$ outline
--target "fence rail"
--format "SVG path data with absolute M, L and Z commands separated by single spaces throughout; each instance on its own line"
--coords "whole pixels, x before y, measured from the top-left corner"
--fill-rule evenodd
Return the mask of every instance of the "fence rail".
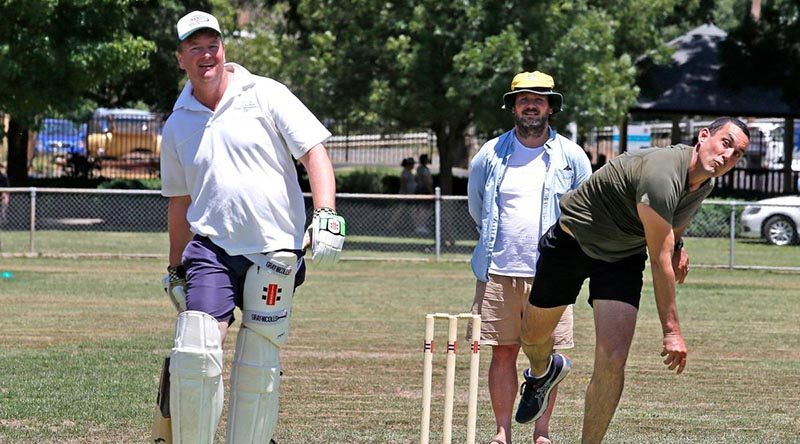
M 432 165 L 438 168 L 439 161 L 436 149 L 436 137 L 431 131 L 396 134 L 342 135 L 334 135 L 324 143 L 333 164 L 399 166 L 401 159 L 412 157 L 416 158 L 422 154 L 427 154 L 431 160 Z
M 0 256 L 152 256 L 167 257 L 167 201 L 158 191 L 33 188 L 0 188 L 0 195 L 9 197 L 0 201 Z M 348 223 L 348 236 L 342 258 L 349 259 L 468 261 L 478 237 L 475 225 L 468 213 L 467 200 L 465 196 L 361 194 L 337 194 L 337 207 Z M 756 268 L 800 271 L 800 246 L 772 246 L 760 238 L 761 227 L 748 228 L 741 222 L 744 209 L 753 214 L 758 206 L 751 202 L 729 201 L 706 201 L 686 232 L 686 244 L 694 265 L 730 268 Z M 307 218 L 311 216 L 311 195 L 306 195 Z M 797 243 L 796 225 L 790 225 L 794 230 L 792 243 Z M 791 211 L 800 214 L 800 207 L 789 207 Z
M 736 168 L 728 174 L 716 179 L 716 187 L 720 189 L 743 191 L 751 191 L 760 193 L 775 194 L 796 194 L 800 193 L 800 172 L 796 171 L 789 172 L 790 178 L 788 186 L 786 186 L 785 179 L 785 172 L 781 170 L 773 170 L 757 168 Z

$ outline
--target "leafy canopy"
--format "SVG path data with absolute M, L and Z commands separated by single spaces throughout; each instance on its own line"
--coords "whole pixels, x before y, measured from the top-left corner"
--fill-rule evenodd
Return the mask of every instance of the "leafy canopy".
M 129 7 L 132 1 L 126 0 L 2 0 L 0 4 L 0 15 L 5 23 L 0 30 L 0 110 L 13 116 L 17 121 L 32 124 L 36 117 L 46 112 L 69 112 L 80 106 L 86 93 L 98 84 L 127 76 L 148 66 L 148 55 L 155 51 L 155 45 L 142 37 L 132 35 L 127 29 Z
M 501 97 L 516 72 L 539 69 L 555 76 L 557 89 L 565 94 L 565 110 L 558 120 L 561 124 L 574 119 L 583 127 L 616 123 L 637 98 L 634 61 L 645 54 L 666 60 L 665 40 L 708 18 L 714 12 L 711 0 L 655 0 L 647 2 L 636 0 L 563 0 L 551 2 L 498 0 L 446 2 L 436 0 L 394 1 L 362 0 L 344 3 L 331 0 L 297 0 L 271 3 L 269 20 L 262 20 L 254 27 L 255 39 L 237 41 L 229 54 L 259 71 L 290 83 L 318 112 L 330 118 L 397 122 L 408 127 L 463 127 L 475 124 L 479 130 L 495 132 L 511 125 L 508 113 L 500 111 Z

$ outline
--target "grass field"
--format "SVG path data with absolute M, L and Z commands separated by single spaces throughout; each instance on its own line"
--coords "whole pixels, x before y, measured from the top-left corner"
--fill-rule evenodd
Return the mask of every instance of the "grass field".
M 0 269 L 14 273 L 12 279 L 0 280 L 0 315 L 3 319 L 0 358 L 0 443 L 147 443 L 160 363 L 171 346 L 174 312 L 158 285 L 164 263 L 156 259 L 98 260 L 3 258 Z M 692 271 L 687 284 L 679 287 L 679 309 L 691 356 L 685 373 L 677 377 L 666 370 L 660 359 L 660 331 L 651 291 L 647 285 L 628 368 L 626 389 L 607 439 L 611 443 L 788 443 L 800 440 L 800 309 L 800 275 L 780 272 L 700 269 Z M 475 283 L 465 263 L 342 262 L 336 267 L 312 269 L 296 295 L 290 340 L 284 349 L 281 414 L 276 438 L 280 444 L 333 443 L 412 443 L 418 440 L 420 409 L 424 313 L 468 311 Z M 576 307 L 574 371 L 562 384 L 551 435 L 557 442 L 578 442 L 583 398 L 593 359 L 593 326 L 584 295 Z M 484 348 L 479 399 L 478 441 L 486 442 L 493 434 L 493 422 L 485 382 L 490 349 Z M 455 442 L 464 441 L 467 357 L 461 354 L 458 367 Z M 433 442 L 439 439 L 445 356 L 437 352 L 434 362 Z M 525 443 L 531 427 L 514 424 L 515 440 Z M 226 363 L 230 362 L 237 327 L 226 341 Z M 436 341 L 444 344 L 444 325 L 439 326 Z M 223 442 L 224 416 L 217 442 Z
M 34 251 L 43 255 L 67 255 L 82 254 L 167 256 L 167 233 L 98 232 L 38 230 L 34 238 Z M 398 259 L 431 260 L 435 258 L 434 240 L 430 238 L 411 238 L 366 236 L 350 235 L 343 253 L 343 258 Z M 759 240 L 737 239 L 734 244 L 733 259 L 734 266 L 779 267 L 794 267 L 800 269 L 800 246 L 775 247 Z M 730 247 L 728 238 L 686 238 L 686 245 L 693 265 L 728 266 L 730 261 Z M 18 255 L 30 252 L 30 233 L 23 231 L 0 231 L 0 254 Z M 440 258 L 445 261 L 468 261 L 476 241 L 472 240 L 458 240 L 452 248 L 443 245 Z

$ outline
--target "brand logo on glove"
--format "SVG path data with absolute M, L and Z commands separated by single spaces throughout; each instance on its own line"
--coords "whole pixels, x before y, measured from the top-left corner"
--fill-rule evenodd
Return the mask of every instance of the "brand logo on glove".
M 334 219 L 331 219 L 327 221 L 327 231 L 329 231 L 334 234 L 339 234 L 341 229 L 339 221 Z
M 282 290 L 278 285 L 273 283 L 263 288 L 263 292 L 262 299 L 266 301 L 266 305 L 275 305 L 277 301 L 281 300 L 280 294 Z

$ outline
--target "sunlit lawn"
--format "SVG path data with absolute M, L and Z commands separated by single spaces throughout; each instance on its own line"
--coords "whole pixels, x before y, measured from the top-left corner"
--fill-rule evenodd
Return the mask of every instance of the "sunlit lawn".
M 90 259 L 3 258 L 1 269 L 14 273 L 12 279 L 0 280 L 0 315 L 4 321 L 0 353 L 0 442 L 51 443 L 147 443 L 160 363 L 171 347 L 174 312 L 159 286 L 164 264 L 163 259 Z M 790 443 L 800 435 L 800 336 L 800 309 L 800 274 L 751 270 L 693 269 L 686 285 L 679 286 L 678 302 L 684 334 L 690 349 L 689 365 L 682 376 L 671 375 L 660 362 L 661 332 L 647 276 L 639 321 L 628 368 L 626 389 L 608 435 L 609 443 Z M 297 291 L 290 339 L 282 353 L 284 376 L 281 387 L 282 405 L 276 440 L 281 444 L 333 443 L 407 443 L 418 442 L 422 369 L 422 342 L 424 313 L 468 311 L 475 285 L 467 263 L 348 261 L 333 267 L 309 269 L 307 282 Z M 583 394 L 591 371 L 594 336 L 590 310 L 583 295 L 576 307 L 574 370 L 562 385 L 552 427 L 554 440 L 567 443 L 579 441 Z M 483 348 L 478 426 L 479 442 L 488 442 L 494 427 L 485 381 L 490 349 Z M 468 359 L 458 358 L 455 442 L 464 441 L 464 413 Z M 433 443 L 440 439 L 444 358 L 437 352 L 434 365 Z M 527 442 L 530 427 L 514 425 L 515 440 Z M 239 326 L 237 322 L 226 342 L 226 363 Z M 437 343 L 444 343 L 444 327 L 439 325 Z M 223 442 L 224 416 L 216 442 Z

